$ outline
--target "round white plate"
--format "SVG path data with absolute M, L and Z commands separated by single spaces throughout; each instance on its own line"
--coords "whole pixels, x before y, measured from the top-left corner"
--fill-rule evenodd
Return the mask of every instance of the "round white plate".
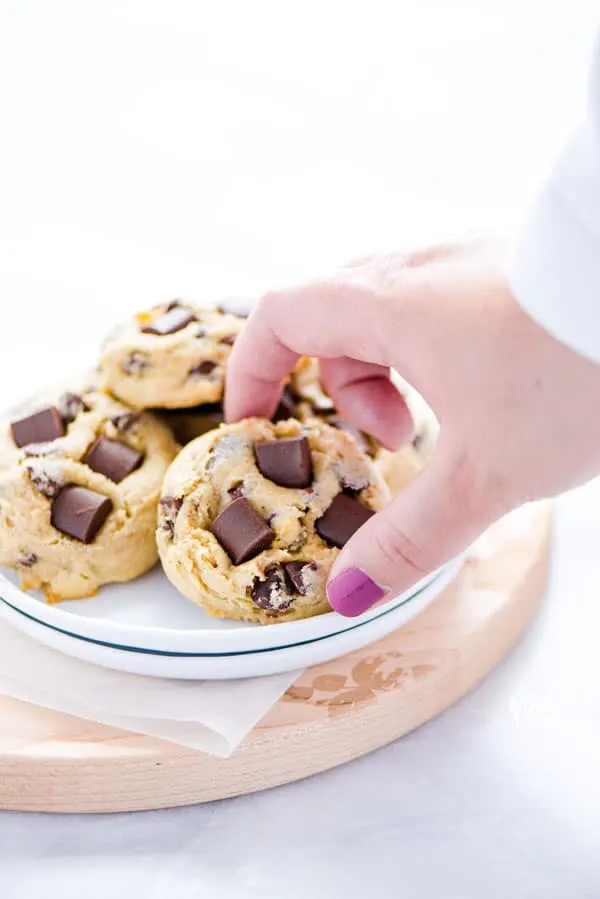
M 349 625 L 344 631 L 332 636 L 323 636 L 292 646 L 259 650 L 246 650 L 235 653 L 201 655 L 168 653 L 142 649 L 123 649 L 66 633 L 32 618 L 4 602 L 0 602 L 0 613 L 14 627 L 26 633 L 38 641 L 69 656 L 100 666 L 125 672 L 149 676 L 182 679 L 227 679 L 252 677 L 284 672 L 326 662 L 368 645 L 405 624 L 432 602 L 435 598 L 456 575 L 460 567 L 460 559 L 446 565 L 439 575 L 413 597 L 390 608 L 390 603 L 375 608 L 369 620 L 343 619 Z
M 157 565 L 152 572 L 130 583 L 104 586 L 96 597 L 48 605 L 42 595 L 36 592 L 26 593 L 19 588 L 17 574 L 5 569 L 0 574 L 0 597 L 14 609 L 44 624 L 67 633 L 121 648 L 161 652 L 203 654 L 254 651 L 285 647 L 340 633 L 370 620 L 384 611 L 394 608 L 419 593 L 425 585 L 435 580 L 444 569 L 433 573 L 405 593 L 354 619 L 345 618 L 333 612 L 304 620 L 264 626 L 215 618 L 179 594 Z

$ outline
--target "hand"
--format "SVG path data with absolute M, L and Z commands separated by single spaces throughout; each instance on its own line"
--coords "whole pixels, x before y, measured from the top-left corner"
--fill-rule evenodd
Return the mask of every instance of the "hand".
M 600 472 L 600 367 L 557 341 L 526 314 L 510 294 L 504 274 L 503 247 L 490 241 L 438 247 L 411 255 L 368 258 L 342 270 L 329 279 L 265 296 L 255 309 L 232 354 L 227 381 L 226 414 L 228 421 L 252 415 L 269 417 L 275 410 L 284 380 L 300 355 L 319 356 L 326 388 L 345 417 L 392 449 L 408 439 L 410 424 L 405 405 L 389 379 L 390 366 L 397 369 L 426 399 L 440 420 L 440 437 L 433 458 L 419 476 L 355 534 L 336 558 L 327 592 L 332 606 L 343 614 L 359 614 L 389 591 L 400 592 L 468 546 L 492 521 L 527 500 L 553 495 L 581 483 Z

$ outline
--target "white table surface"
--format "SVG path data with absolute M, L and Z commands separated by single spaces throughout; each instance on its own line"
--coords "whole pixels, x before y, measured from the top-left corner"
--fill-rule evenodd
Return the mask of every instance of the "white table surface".
M 92 359 L 100 334 L 119 314 L 167 296 L 251 293 L 368 252 L 474 226 L 512 227 L 560 141 L 579 113 L 597 6 L 592 0 L 461 0 L 356 4 L 306 0 L 292 15 L 291 4 L 118 0 L 96 4 L 0 1 L 0 310 L 0 402 L 4 405 Z M 412 736 L 343 768 L 272 792 L 191 809 L 108 817 L 78 818 L 7 813 L 0 815 L 0 896 L 4 899 L 161 896 L 211 899 L 381 896 L 408 899 L 579 899 L 600 896 L 600 549 L 600 483 L 560 500 L 552 588 L 535 623 L 517 650 L 469 697 Z

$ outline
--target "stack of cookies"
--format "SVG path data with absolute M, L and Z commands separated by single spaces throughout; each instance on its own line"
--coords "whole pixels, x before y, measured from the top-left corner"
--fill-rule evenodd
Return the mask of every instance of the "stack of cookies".
M 181 593 L 213 615 L 264 623 L 302 618 L 329 610 L 324 585 L 336 554 L 358 528 L 417 473 L 431 448 L 432 418 L 406 385 L 400 385 L 416 418 L 415 444 L 393 454 L 340 418 L 322 387 L 317 360 L 302 359 L 285 389 L 273 420 L 251 419 L 231 425 L 223 424 L 222 407 L 227 361 L 245 319 L 221 309 L 206 310 L 176 300 L 138 315 L 112 332 L 103 345 L 99 369 L 93 374 L 17 409 L 0 428 L 0 565 L 17 569 L 23 589 L 41 589 L 50 602 L 93 595 L 102 584 L 132 580 L 150 569 L 160 556 L 165 573 Z

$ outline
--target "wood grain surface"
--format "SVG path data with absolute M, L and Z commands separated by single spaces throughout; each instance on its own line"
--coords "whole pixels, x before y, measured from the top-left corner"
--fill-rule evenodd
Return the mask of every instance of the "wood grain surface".
M 399 738 L 447 708 L 480 681 L 512 647 L 534 614 L 547 582 L 552 510 L 545 503 L 521 511 L 496 524 L 477 544 L 456 580 L 421 614 L 403 628 L 371 646 L 324 665 L 306 670 L 229 759 L 220 759 L 143 736 L 131 734 L 0 696 L 0 808 L 60 812 L 105 812 L 161 808 L 192 804 L 269 788 L 334 767 Z

